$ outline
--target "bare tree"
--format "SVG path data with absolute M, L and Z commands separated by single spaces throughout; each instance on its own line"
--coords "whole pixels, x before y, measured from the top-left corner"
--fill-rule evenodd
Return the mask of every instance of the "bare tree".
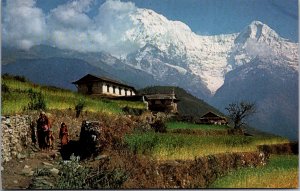
M 247 102 L 243 101 L 239 102 L 241 103 L 233 103 L 229 104 L 229 106 L 225 108 L 228 111 L 230 120 L 234 123 L 234 129 L 240 129 L 246 124 L 245 121 L 246 118 L 256 113 L 256 108 L 254 103 Z

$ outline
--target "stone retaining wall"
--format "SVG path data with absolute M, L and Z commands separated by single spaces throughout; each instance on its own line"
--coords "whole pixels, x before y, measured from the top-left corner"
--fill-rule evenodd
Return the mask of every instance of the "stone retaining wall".
M 2 136 L 1 134 L 2 142 L 1 148 L 2 158 L 2 162 L 6 162 L 17 156 L 21 153 L 23 149 L 27 147 L 27 145 L 31 143 L 31 136 L 30 121 L 31 117 L 28 115 L 17 115 L 13 116 L 1 117 L 1 126 Z

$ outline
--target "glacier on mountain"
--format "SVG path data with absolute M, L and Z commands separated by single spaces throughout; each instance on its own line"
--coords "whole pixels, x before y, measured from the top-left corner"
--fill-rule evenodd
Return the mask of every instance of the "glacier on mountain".
M 298 53 L 297 44 L 280 37 L 276 32 L 266 25 L 259 21 L 254 21 L 248 26 L 243 29 L 242 32 L 233 34 L 226 34 L 211 36 L 203 36 L 195 34 L 188 26 L 179 21 L 170 21 L 165 17 L 151 10 L 145 9 L 138 9 L 131 13 L 129 17 L 133 23 L 133 27 L 124 34 L 124 41 L 128 41 L 137 45 L 140 49 L 136 52 L 127 55 L 127 64 L 151 74 L 159 80 L 164 75 L 166 75 L 166 68 L 175 68 L 180 76 L 189 74 L 194 75 L 205 84 L 212 95 L 223 85 L 226 73 L 242 65 L 250 63 L 256 57 L 273 59 L 274 63 L 282 64 L 282 60 L 284 60 L 284 64 L 288 67 L 298 70 Z M 164 68 L 160 70 L 159 67 Z

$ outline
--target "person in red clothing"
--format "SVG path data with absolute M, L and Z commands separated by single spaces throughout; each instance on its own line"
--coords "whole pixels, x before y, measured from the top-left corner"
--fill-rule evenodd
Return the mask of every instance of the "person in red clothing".
M 63 122 L 61 125 L 60 131 L 59 133 L 59 137 L 61 141 L 61 145 L 62 147 L 67 144 L 68 144 L 69 140 L 68 135 L 68 130 L 67 125 Z

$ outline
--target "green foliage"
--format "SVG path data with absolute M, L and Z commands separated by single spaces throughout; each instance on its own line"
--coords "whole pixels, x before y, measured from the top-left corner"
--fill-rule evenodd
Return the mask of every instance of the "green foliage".
M 166 123 L 167 127 L 167 129 L 191 129 L 208 130 L 225 130 L 229 129 L 229 127 L 225 125 L 215 125 L 197 124 L 184 122 L 172 121 L 171 121 Z
M 16 76 L 8 74 L 9 73 L 6 73 L 2 75 L 2 78 L 5 79 L 11 79 L 21 82 L 27 82 L 27 80 L 24 76 L 20 76 L 16 75 Z
M 146 112 L 146 109 L 134 108 L 128 106 L 124 106 L 126 107 L 122 108 L 122 111 L 129 115 L 138 115 L 136 116 L 141 115 L 145 110 Z
M 230 139 L 225 139 L 224 143 L 228 146 L 234 147 L 241 146 L 249 144 L 253 141 L 254 141 L 253 138 L 245 136 L 234 136 Z
M 4 93 L 9 93 L 10 91 L 8 86 L 3 82 L 2 81 L 1 88 L 1 92 Z
M 41 92 L 36 92 L 31 89 L 30 90 L 29 88 L 28 93 L 30 100 L 28 104 L 27 109 L 32 110 L 46 110 L 46 104 L 45 99 Z
M 103 160 L 99 165 L 97 170 L 90 169 L 79 164 L 79 157 L 72 156 L 70 157 L 70 161 L 62 161 L 60 165 L 60 171 L 58 179 L 55 188 L 60 189 L 117 189 L 121 187 L 128 177 L 125 171 L 118 168 L 109 169 L 109 159 Z
M 89 189 L 100 189 L 98 188 L 105 189 L 119 189 L 128 178 L 128 177 L 127 173 L 123 170 L 118 168 L 115 168 L 111 170 L 109 169 L 109 165 L 108 160 L 110 159 L 104 159 L 99 165 L 97 171 L 92 172 L 89 176 L 86 181 L 88 185 Z
M 245 168 L 239 169 L 230 173 L 229 174 L 218 179 L 209 187 L 214 188 L 292 188 L 298 185 L 298 155 L 272 155 L 266 166 L 261 166 L 254 168 Z
M 159 120 L 155 120 L 155 122 L 151 124 L 151 127 L 155 130 L 153 131 L 161 133 L 165 133 L 168 131 L 166 130 L 167 128 L 164 121 L 161 119 L 157 119 Z
M 126 137 L 124 139 L 130 149 L 136 154 L 138 153 L 141 154 L 151 153 L 156 145 L 158 144 L 159 138 L 155 133 L 140 133 L 136 134 L 124 136 Z
M 77 119 L 80 115 L 80 114 L 85 106 L 86 106 L 86 104 L 84 100 L 80 99 L 78 103 L 75 105 L 76 115 Z
M 173 159 L 192 159 L 197 156 L 204 156 L 216 154 L 220 153 L 233 152 L 243 152 L 258 151 L 257 145 L 269 143 L 267 144 L 285 143 L 289 141 L 283 138 L 275 137 L 269 137 L 267 138 L 263 136 L 259 137 L 249 137 L 238 135 L 216 136 L 199 136 L 191 134 L 158 133 L 151 132 L 147 132 L 145 133 L 135 133 L 126 135 L 124 141 L 128 145 L 129 149 L 138 154 L 147 154 L 159 159 L 164 159 L 168 160 Z
M 50 170 L 47 168 L 37 168 L 34 173 L 34 176 L 50 176 L 51 174 Z
M 59 176 L 56 187 L 58 189 L 88 189 L 88 185 L 85 182 L 87 178 L 90 170 L 84 167 L 79 164 L 79 158 L 73 155 L 70 157 L 70 161 L 62 161 L 60 164 L 60 169 Z

